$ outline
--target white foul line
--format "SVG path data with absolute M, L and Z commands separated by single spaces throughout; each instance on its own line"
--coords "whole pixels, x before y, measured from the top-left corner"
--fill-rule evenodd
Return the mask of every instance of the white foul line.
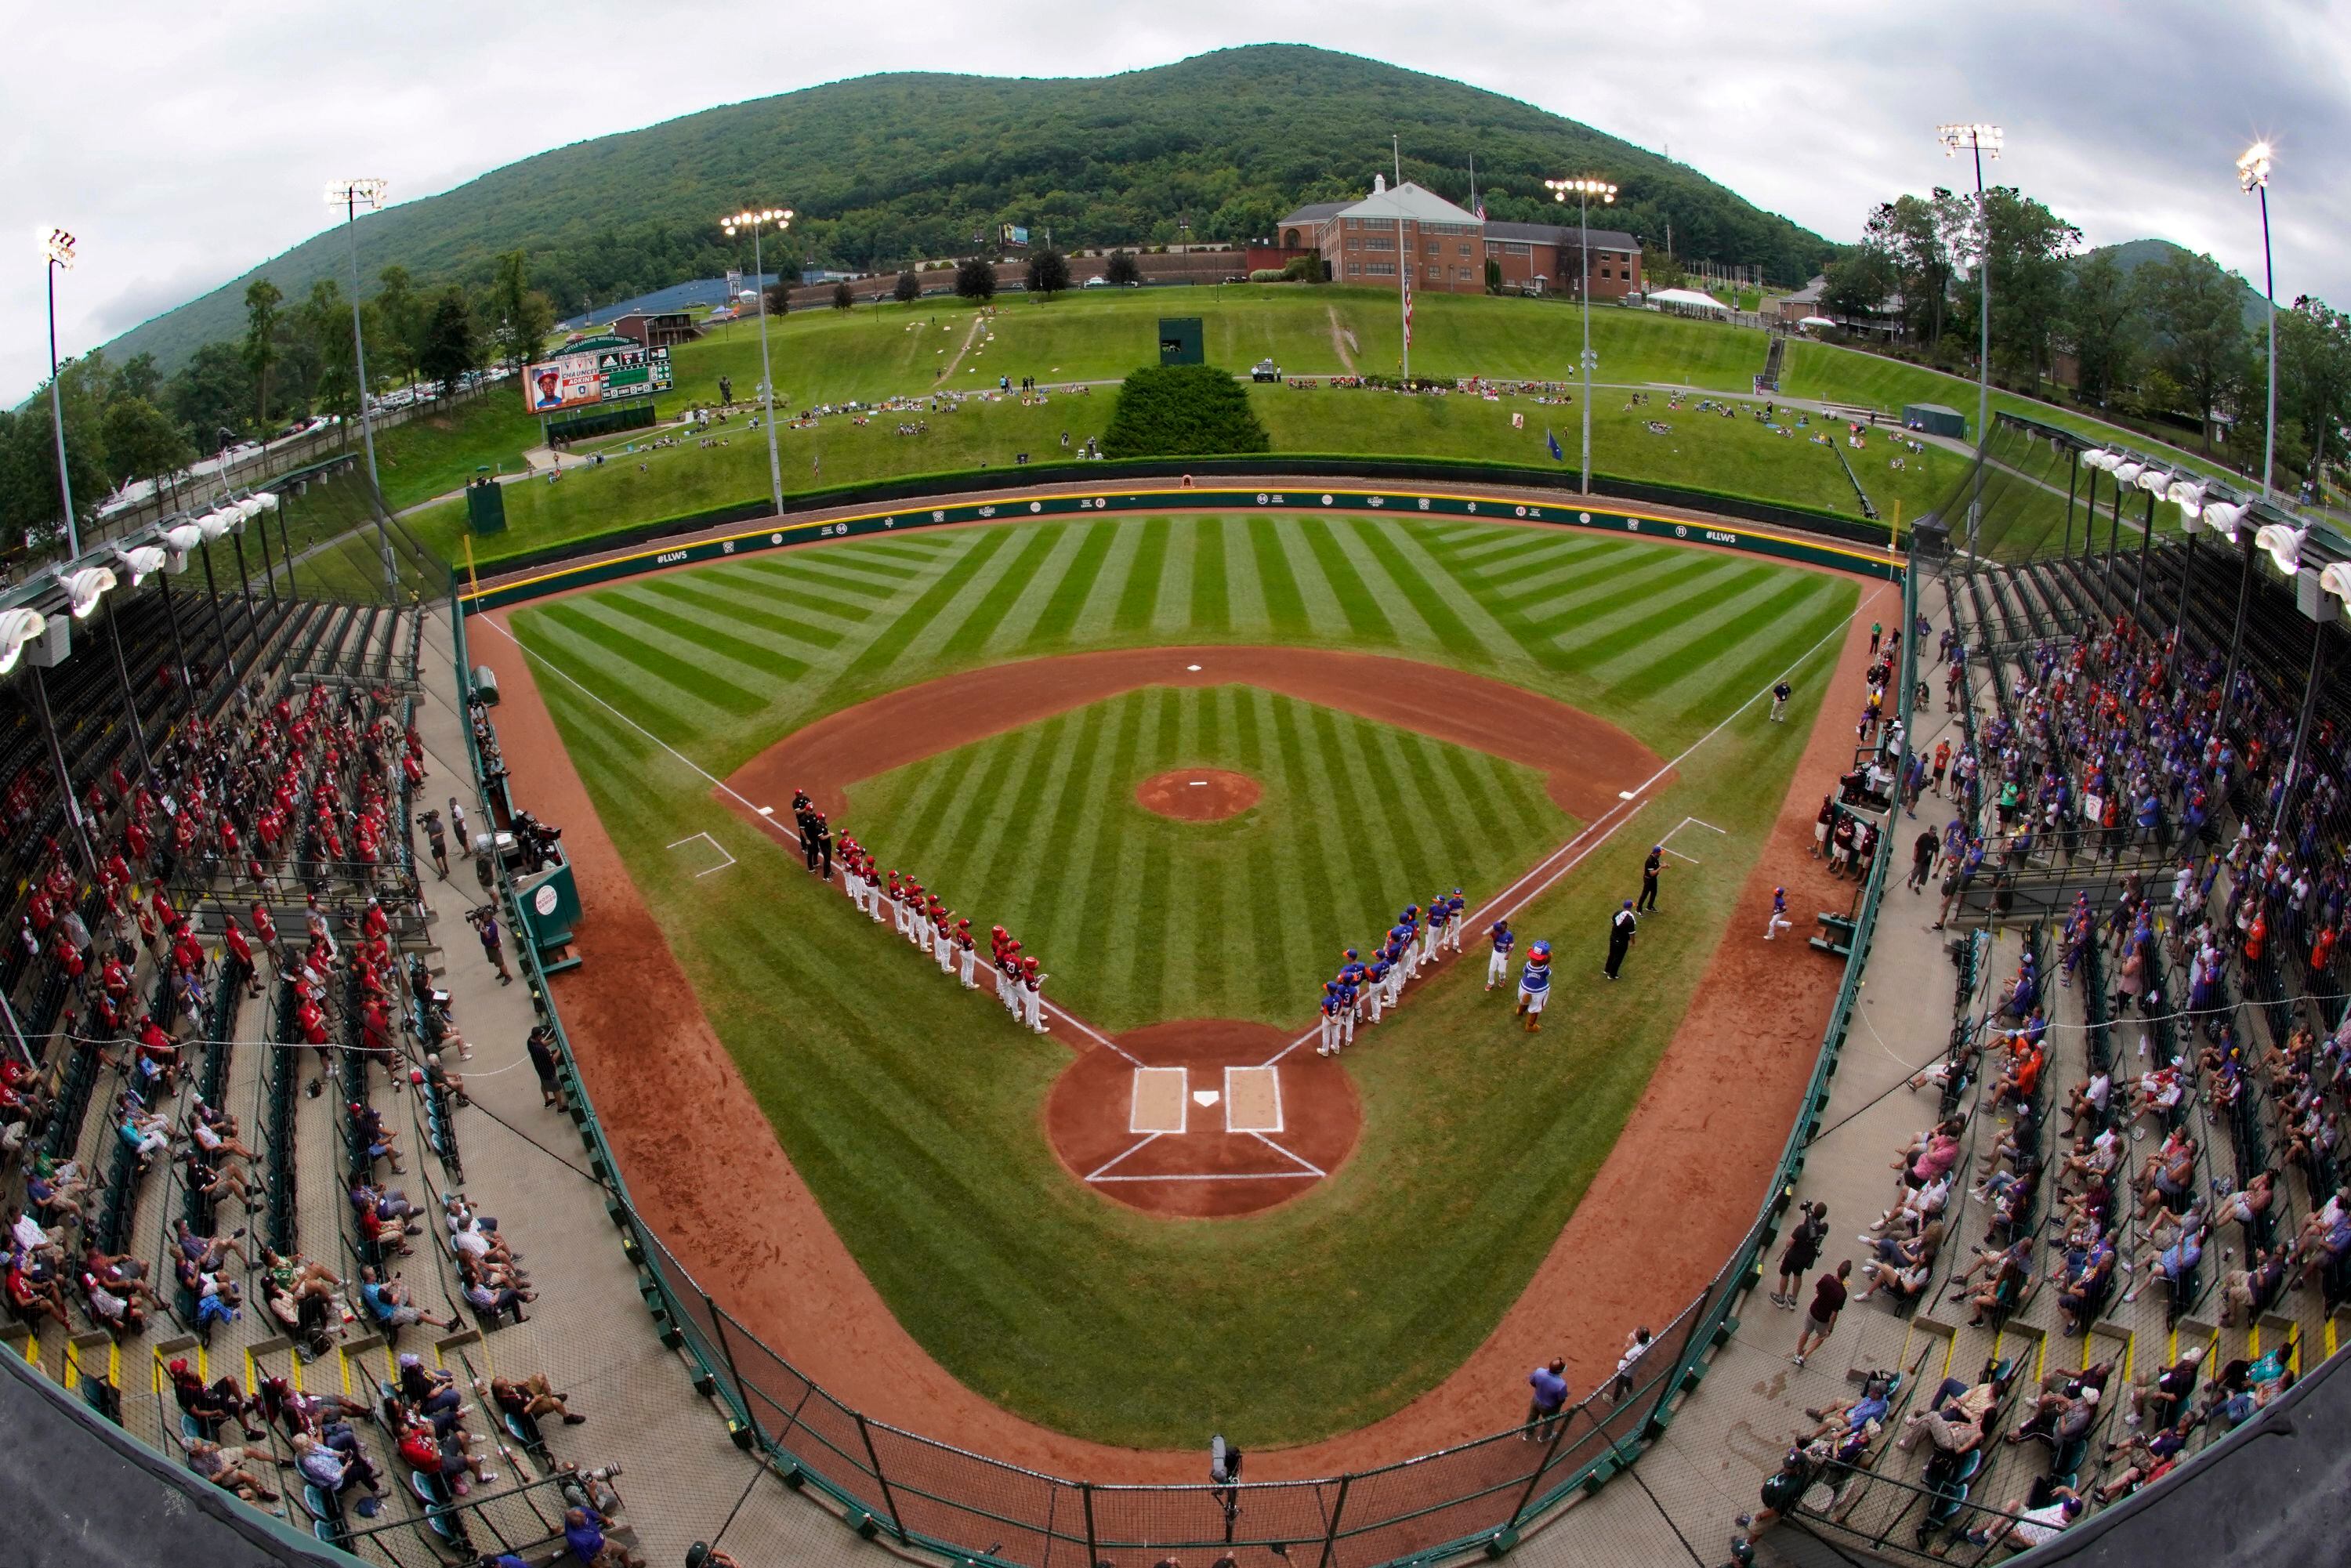
M 689 835 L 673 842 L 666 847 L 673 850 L 689 842 L 700 840 L 708 843 L 722 858 L 721 863 L 695 873 L 697 879 L 728 868 L 737 863 L 736 859 L 706 831 Z

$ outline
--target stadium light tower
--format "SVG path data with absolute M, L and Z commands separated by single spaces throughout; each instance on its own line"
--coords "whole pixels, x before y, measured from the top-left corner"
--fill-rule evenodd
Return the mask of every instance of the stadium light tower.
M 2262 484 L 2264 500 L 2273 498 L 2273 470 L 2277 386 L 2277 345 L 2275 332 L 2274 278 L 2266 193 L 2273 164 L 2273 149 L 2266 140 L 2254 143 L 2235 163 L 2241 190 L 2259 198 L 2263 238 L 2268 344 L 2268 380 Z
M 352 280 L 351 310 L 358 402 L 370 483 L 379 507 L 378 525 L 388 597 L 397 601 L 393 554 L 387 527 L 381 515 L 381 502 L 372 432 L 360 316 L 360 279 L 355 227 L 356 210 L 363 204 L 372 211 L 382 208 L 388 183 L 381 178 L 356 178 L 331 183 L 326 187 L 325 199 L 329 205 L 344 205 L 349 255 Z
M 55 277 L 60 268 L 70 268 L 75 259 L 76 237 L 59 227 L 47 230 L 41 243 L 47 285 L 47 312 L 50 371 L 50 389 L 57 473 L 68 544 L 68 559 L 79 558 L 78 531 L 68 470 L 62 414 L 55 318 Z
M 754 277 L 758 283 L 763 409 L 771 476 L 771 497 L 774 511 L 779 516 L 783 510 L 779 460 L 775 427 L 772 378 L 769 355 L 763 264 L 761 257 L 761 235 L 771 224 L 780 234 L 787 229 L 795 214 L 791 209 L 744 210 L 720 220 L 723 232 L 730 238 L 746 229 L 754 240 Z
M 1937 134 L 1949 157 L 1957 157 L 1963 149 L 1973 155 L 1981 251 L 1977 263 L 1980 308 L 1980 326 L 1978 447 L 1980 455 L 1988 450 L 1990 430 L 1989 409 L 1991 253 L 1990 217 L 1982 168 L 1987 157 L 1998 161 L 2004 142 L 2004 133 L 1999 125 L 1978 123 L 1947 123 L 1938 127 Z M 1980 520 L 1980 500 L 1970 502 L 1968 545 L 1970 557 L 1975 553 Z
M 1588 203 L 1594 198 L 1612 205 L 1619 191 L 1615 185 L 1594 178 L 1545 180 L 1556 202 L 1563 204 L 1568 193 L 1576 193 L 1579 201 L 1579 256 L 1583 345 L 1579 358 L 1582 372 L 1582 494 L 1592 493 L 1591 422 L 1592 374 L 1596 366 L 1596 356 L 1591 346 L 1589 297 L 1593 273 L 1589 263 Z

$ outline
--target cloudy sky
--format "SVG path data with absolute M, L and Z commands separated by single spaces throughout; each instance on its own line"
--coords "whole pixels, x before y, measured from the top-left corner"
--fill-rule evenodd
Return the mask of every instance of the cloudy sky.
M 584 0 L 554 6 L 428 0 L 365 7 L 288 0 L 103 0 L 99 8 L 12 6 L 8 110 L 0 135 L 0 228 L 24 236 L 0 283 L 0 398 L 15 400 L 47 376 L 43 277 L 32 241 L 53 224 L 79 236 L 81 263 L 61 280 L 57 347 L 70 356 L 240 273 L 324 226 L 323 183 L 337 174 L 382 174 L 401 200 L 434 193 L 548 145 L 544 99 L 527 90 L 541 76 L 567 77 L 565 133 L 575 140 L 843 77 L 903 68 L 1016 75 L 1087 75 L 1144 67 L 1223 46 L 1288 40 L 1361 53 L 1517 97 L 1671 155 L 1832 238 L 1852 240 L 1875 201 L 1960 178 L 1931 140 L 1938 120 L 2000 121 L 2011 147 L 1998 172 L 2077 223 L 2093 244 L 2157 234 L 2210 253 L 2260 284 L 2257 214 L 2233 183 L 2232 159 L 2259 135 L 2278 144 L 2273 216 L 2279 296 L 2313 292 L 2351 307 L 2351 258 L 2342 246 L 2351 203 L 2351 0 L 2051 0 L 1896 8 L 1876 0 L 1823 0 L 1777 12 L 1684 0 L 1603 5 L 1564 0 L 1463 12 L 1415 0 L 1196 0 L 1164 8 L 1050 0 L 997 0 L 985 6 L 667 9 Z

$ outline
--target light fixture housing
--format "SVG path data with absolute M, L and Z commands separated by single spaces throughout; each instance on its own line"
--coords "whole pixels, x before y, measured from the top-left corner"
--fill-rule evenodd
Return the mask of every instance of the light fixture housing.
M 128 586 L 135 588 L 148 576 L 163 568 L 167 552 L 162 547 L 149 545 L 117 549 L 116 554 L 129 579 Z
M 2273 150 L 2266 139 L 2255 143 L 2236 161 L 2236 172 L 2243 193 L 2250 194 L 2266 186 L 2271 173 L 2273 161 Z
M 75 261 L 77 241 L 75 235 L 61 228 L 53 227 L 40 232 L 39 245 L 46 261 L 70 270 Z
M 0 676 L 11 673 L 19 662 L 24 648 L 30 643 L 41 637 L 47 629 L 47 620 L 39 611 L 26 607 L 0 609 Z
M 1946 123 L 1938 127 L 1937 138 L 1943 144 L 1948 157 L 1956 157 L 1962 152 L 1980 152 L 1988 158 L 1995 161 L 2000 157 L 2004 140 L 2004 131 L 2000 125 L 1984 123 Z
M 2246 510 L 2244 504 L 2226 501 L 2208 501 L 2202 508 L 2202 519 L 2206 526 L 2234 542 L 2238 538 L 2240 525 Z
M 2326 591 L 2346 601 L 2346 613 L 2351 615 L 2351 562 L 2335 561 L 2323 568 L 2318 575 L 2319 585 Z
M 2203 507 L 2206 486 L 2203 483 L 2175 476 L 2168 488 L 2165 497 L 2179 507 L 2185 519 L 2192 519 L 2198 517 Z
M 2273 564 L 2282 574 L 2292 578 L 2299 571 L 2299 552 L 2308 530 L 2282 524 L 2266 524 L 2257 529 L 2253 539 L 2257 547 L 2268 553 Z
M 99 565 L 59 575 L 58 582 L 68 594 L 71 614 L 75 620 L 85 620 L 93 612 L 103 597 L 117 585 L 117 578 L 110 569 Z
M 355 206 L 377 211 L 383 206 L 389 182 L 379 177 L 364 177 L 329 183 L 325 189 L 324 201 L 329 205 Z
M 2143 471 L 2142 465 L 2136 461 L 2126 460 L 2113 466 L 2112 472 L 2118 484 L 2127 486 L 2133 484 L 2139 476 Z

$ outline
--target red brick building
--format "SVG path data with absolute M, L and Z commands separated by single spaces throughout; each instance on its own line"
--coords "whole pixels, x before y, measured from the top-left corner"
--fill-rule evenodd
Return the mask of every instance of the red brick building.
M 634 312 L 616 318 L 611 327 L 614 334 L 632 340 L 647 348 L 666 348 L 695 340 L 701 335 L 689 313 L 680 312 Z
M 1391 189 L 1380 176 L 1371 194 L 1360 202 L 1315 204 L 1301 207 L 1280 220 L 1271 246 L 1251 248 L 1252 266 L 1276 266 L 1295 254 L 1319 256 L 1328 281 L 1396 287 L 1399 266 L 1410 266 L 1416 290 L 1482 294 L 1487 287 L 1489 260 L 1494 263 L 1502 289 L 1522 292 L 1578 292 L 1585 270 L 1579 267 L 1579 232 L 1575 226 L 1489 222 L 1410 182 Z M 1641 290 L 1639 242 L 1629 233 L 1594 227 L 1589 231 L 1591 290 L 1594 298 L 1620 298 Z

